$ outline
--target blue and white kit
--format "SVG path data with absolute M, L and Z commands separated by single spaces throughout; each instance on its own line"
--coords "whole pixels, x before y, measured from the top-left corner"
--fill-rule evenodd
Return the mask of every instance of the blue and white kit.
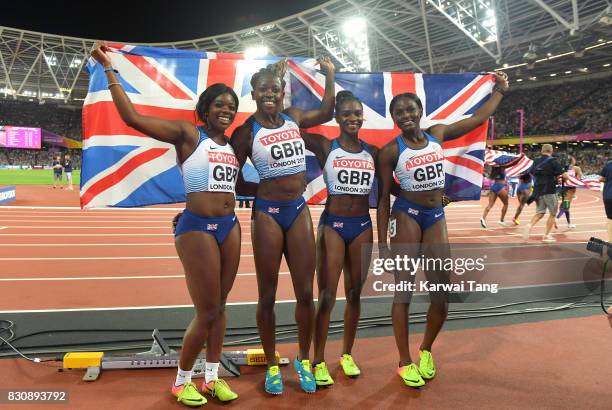
M 203 128 L 199 127 L 199 141 L 195 150 L 179 167 L 182 172 L 186 193 L 203 192 L 227 192 L 234 193 L 239 167 L 238 161 L 230 144 L 219 145 L 210 138 Z M 192 231 L 200 231 L 213 235 L 218 244 L 222 244 L 231 230 L 237 222 L 235 213 L 221 217 L 205 217 L 197 215 L 185 209 L 178 221 L 175 231 L 175 236 Z
M 395 171 L 402 190 L 414 192 L 435 190 L 445 188 L 444 154 L 441 146 L 435 138 L 429 134 L 424 132 L 428 142 L 425 147 L 418 149 L 408 148 L 401 135 L 396 138 L 399 151 L 399 155 Z M 425 207 L 416 204 L 404 198 L 398 197 L 393 206 L 393 211 L 401 211 L 415 220 L 419 225 L 423 232 L 444 217 L 444 209 L 440 207 Z
M 367 148 L 365 144 L 361 143 L 362 150 L 356 154 L 345 150 L 339 145 L 338 139 L 334 139 L 324 167 L 324 178 L 329 196 L 340 195 L 369 195 L 375 178 L 375 165 L 373 157 Z M 320 225 L 328 226 L 337 232 L 347 245 L 372 226 L 371 219 L 369 213 L 363 216 L 351 217 L 336 216 L 324 210 L 320 220 Z
M 281 118 L 284 120 L 284 124 L 280 127 L 272 129 L 265 128 L 252 117 L 248 120 L 251 122 L 253 136 L 251 157 L 253 164 L 262 180 L 292 175 L 306 171 L 306 166 L 305 145 L 300 133 L 298 124 L 290 117 L 284 113 L 280 113 Z

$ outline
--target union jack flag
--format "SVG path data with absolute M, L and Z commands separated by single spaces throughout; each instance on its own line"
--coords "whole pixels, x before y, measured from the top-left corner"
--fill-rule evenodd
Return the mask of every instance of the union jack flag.
M 507 178 L 514 177 L 525 173 L 533 166 L 533 161 L 524 154 L 514 154 L 499 150 L 495 150 L 487 149 L 485 153 L 485 165 L 494 166 L 507 166 L 506 173 Z
M 588 188 L 592 190 L 599 191 L 603 191 L 603 183 L 599 181 L 600 176 L 595 174 L 590 174 L 584 176 L 580 179 L 574 176 L 569 176 L 567 181 L 562 184 L 566 187 L 575 187 Z M 559 184 L 561 184 L 561 179 L 558 180 Z
M 83 107 L 83 168 L 81 176 L 81 206 L 86 208 L 103 206 L 130 207 L 154 204 L 184 202 L 185 194 L 173 146 L 152 139 L 125 125 L 113 104 L 102 66 L 91 59 L 87 67 L 90 74 L 89 91 Z M 140 114 L 197 122 L 194 111 L 198 96 L 210 84 L 222 82 L 232 87 L 240 98 L 239 111 L 229 132 L 243 123 L 256 108 L 250 96 L 250 78 L 259 69 L 278 60 L 276 56 L 257 60 L 247 60 L 240 54 L 210 53 L 117 44 L 112 44 L 110 55 L 113 65 L 120 73 L 120 82 Z M 350 90 L 363 102 L 365 120 L 359 137 L 376 146 L 382 146 L 399 134 L 389 113 L 388 106 L 393 95 L 405 92 L 415 92 L 422 100 L 424 111 L 421 125 L 423 129 L 435 124 L 453 122 L 471 115 L 490 95 L 494 82 L 492 74 L 440 74 L 386 73 L 336 73 L 336 91 Z M 446 193 L 453 200 L 479 199 L 486 135 L 488 123 L 484 123 L 472 132 L 443 144 L 446 161 Z M 318 106 L 324 93 L 324 75 L 316 70 L 314 60 L 294 58 L 289 61 L 285 106 L 291 105 L 304 109 L 311 109 Z M 310 152 L 307 158 L 307 189 L 304 196 L 310 203 L 324 203 L 327 194 L 317 160 Z M 340 134 L 333 120 L 310 130 L 333 138 Z M 257 179 L 249 165 L 242 172 L 249 179 Z

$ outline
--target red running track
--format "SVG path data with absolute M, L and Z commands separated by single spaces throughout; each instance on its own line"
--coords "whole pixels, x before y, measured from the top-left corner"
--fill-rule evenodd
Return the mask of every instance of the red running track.
M 128 308 L 191 305 L 184 282 L 183 271 L 174 249 L 170 223 L 180 205 L 138 209 L 78 210 L 78 192 L 57 190 L 43 186 L 19 186 L 18 201 L 8 206 L 0 206 L 0 281 L 4 295 L 0 302 L 0 312 L 9 311 L 112 308 Z M 521 244 L 520 227 L 502 227 L 495 222 L 499 217 L 500 205 L 499 201 L 488 217 L 488 229 L 481 229 L 479 221 L 486 199 L 453 204 L 445 210 L 451 242 L 460 243 L 486 243 Z M 605 217 L 600 193 L 579 189 L 577 199 L 572 206 L 572 218 L 578 229 L 568 231 L 563 220 L 554 234 L 560 243 L 575 243 L 586 242 L 590 236 L 605 236 Z M 242 228 L 242 255 L 237 279 L 229 298 L 229 303 L 254 303 L 257 297 L 255 271 L 250 238 L 250 211 L 237 210 Z M 276 300 L 293 300 L 293 293 L 287 267 L 283 261 Z M 544 231 L 544 224 L 542 220 L 533 231 L 529 244 L 538 244 Z M 311 210 L 314 224 L 318 224 L 322 208 L 312 206 Z M 526 208 L 521 219 L 524 224 L 534 214 L 534 206 Z M 512 198 L 506 220 L 510 221 L 516 206 L 516 200 Z M 339 288 L 339 297 L 344 296 Z

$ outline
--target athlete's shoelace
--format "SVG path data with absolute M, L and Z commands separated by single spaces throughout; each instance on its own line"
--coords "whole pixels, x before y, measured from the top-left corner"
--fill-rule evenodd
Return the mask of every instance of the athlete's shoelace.
M 432 356 L 430 353 L 426 352 L 423 355 L 424 363 L 425 361 L 424 365 L 429 368 L 433 367 L 432 366 Z
M 231 390 L 228 384 L 222 379 L 218 379 L 214 381 L 213 382 L 213 388 L 211 394 L 214 398 L 217 394 L 217 389 L 219 385 L 228 389 L 229 390 Z
M 177 401 L 180 401 L 188 395 L 194 394 L 194 389 L 197 394 L 198 392 L 196 387 L 193 383 L 189 382 L 190 383 L 185 383 L 182 390 L 177 394 Z

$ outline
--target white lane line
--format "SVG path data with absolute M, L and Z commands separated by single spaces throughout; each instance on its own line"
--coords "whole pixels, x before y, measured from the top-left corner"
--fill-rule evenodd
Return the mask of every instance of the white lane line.
M 22 206 L 14 205 L 12 206 L 2 206 L 2 209 L 29 210 L 73 210 L 85 212 L 98 211 L 128 211 L 132 212 L 137 211 L 156 211 L 177 210 L 181 210 L 185 207 L 175 207 L 135 208 L 102 208 L 88 209 L 84 210 L 77 206 Z
M 9 228 L 6 226 L 0 226 L 0 230 L 3 230 Z
M 48 222 L 57 223 L 77 223 L 81 222 L 88 223 L 150 223 L 154 222 L 159 223 L 166 223 L 166 224 L 172 220 L 170 217 L 169 219 L 143 220 L 136 219 L 114 220 L 90 220 L 92 219 L 82 220 L 69 219 L 63 220 L 54 220 Z M 32 219 L 0 219 L 0 222 L 32 222 Z M 36 221 L 40 223 L 45 221 Z
M 10 237 L 14 236 L 21 237 L 120 237 L 127 236 L 125 237 L 158 236 L 164 236 L 173 237 L 174 235 L 170 233 L 150 233 L 126 234 L 112 233 L 110 234 L 104 233 L 98 234 L 0 234 L 0 237 Z M 500 235 L 458 236 L 450 236 L 451 239 L 467 239 L 490 238 L 502 238 L 510 236 L 521 236 L 521 233 L 511 233 L 503 231 L 499 228 Z M 584 234 L 588 236 L 590 233 L 597 232 L 608 232 L 604 230 L 586 231 L 579 231 L 574 230 L 555 233 L 554 231 L 551 235 L 569 235 Z M 532 229 L 544 230 L 544 226 L 537 226 Z M 250 235 L 250 233 L 243 232 L 242 235 L 245 236 Z M 531 235 L 539 235 L 539 233 L 535 233 L 532 231 Z M 250 244 L 250 242 L 241 242 L 244 244 Z M 463 231 L 467 229 L 455 229 Z M 492 230 L 486 230 L 489 232 L 495 232 Z M 4 246 L 1 243 L 0 246 Z
M 161 245 L 166 246 L 174 246 L 174 242 L 160 242 L 158 243 L 38 243 L 16 244 L 0 244 L 0 247 L 64 247 L 68 247 L 107 246 L 112 247 L 135 246 L 157 246 Z
M 0 282 L 23 282 L 46 281 L 74 281 L 97 280 L 119 280 L 142 279 L 167 279 L 184 278 L 184 275 L 158 275 L 154 276 L 105 276 L 83 277 L 62 277 L 40 278 L 0 278 Z M 238 273 L 237 276 L 256 276 L 256 273 Z M 279 272 L 279 275 L 289 275 L 289 272 Z
M 140 310 L 163 309 L 189 308 L 193 308 L 193 304 L 187 305 L 169 305 L 147 306 L 123 307 L 86 308 L 47 309 L 23 310 L 8 310 L 0 311 L 0 314 L 15 313 L 49 313 L 72 312 L 107 311 L 130 310 Z M 252 305 L 256 305 L 258 301 L 253 301 L 251 302 L 229 302 L 225 304 L 231 306 Z M 284 303 L 295 303 L 297 300 L 277 300 L 275 304 Z M 337 297 L 337 300 L 345 300 L 345 297 Z M 317 299 L 313 300 L 317 302 Z
M 59 234 L 55 233 L 51 234 L 45 234 L 38 233 L 34 234 L 0 234 L 0 237 L 7 237 L 11 236 L 28 237 L 32 236 L 37 237 L 63 237 L 70 236 L 83 237 L 81 236 L 90 237 L 99 237 L 106 236 L 110 237 L 133 236 L 164 236 L 173 237 L 174 235 L 170 233 L 145 233 L 131 234 L 133 233 L 125 234 L 120 234 L 116 233 L 110 234 L 104 233 L 84 234 Z
M 179 211 L 183 210 L 185 206 L 177 207 L 148 207 L 126 208 L 102 208 L 86 209 L 84 210 L 77 206 L 14 206 L 6 205 L 0 207 L 0 211 L 9 210 L 9 211 L 13 210 L 17 211 L 22 210 L 40 210 L 63 211 L 61 210 L 75 211 L 87 213 L 92 212 L 101 212 L 105 213 L 110 212 L 124 212 L 133 213 L 131 212 Z M 448 208 L 449 210 L 461 208 L 460 210 L 472 208 L 485 207 L 485 205 L 478 200 L 474 200 L 479 202 L 476 204 L 467 204 L 455 203 Z M 594 195 L 591 200 L 584 202 L 581 201 L 573 203 L 574 207 L 593 204 L 600 201 L 599 195 Z M 323 211 L 323 206 L 312 205 L 308 207 L 311 211 Z M 242 213 L 250 213 L 252 209 L 242 208 L 236 208 L 235 211 Z M 588 197 L 589 194 L 584 194 Z
M 109 257 L 105 256 L 95 257 L 25 257 L 21 258 L 17 257 L 11 258 L 7 257 L 7 258 L 0 257 L 0 262 L 5 261 L 48 261 L 71 260 L 132 260 L 165 259 L 179 259 L 177 255 L 173 256 L 115 256 Z M 253 254 L 241 254 L 240 257 L 253 257 Z
M 56 220 L 48 221 L 54 223 L 75 223 L 82 222 L 86 223 L 90 222 L 95 223 L 148 223 L 156 222 L 168 224 L 173 218 L 157 219 L 153 220 L 149 219 L 128 218 L 119 220 L 117 219 L 112 220 L 106 219 L 84 219 L 91 217 L 89 216 L 83 217 L 79 216 L 71 219 Z M 606 216 L 602 215 L 594 215 L 590 216 L 574 215 L 571 220 L 598 219 L 602 219 Z M 26 219 L 16 219 L 10 218 L 0 219 L 0 222 L 31 222 L 35 215 Z M 452 221 L 452 219 L 460 216 L 450 215 L 447 211 L 446 216 L 448 221 L 447 224 L 464 224 L 471 223 L 473 222 L 461 221 L 463 222 Z M 471 219 L 478 220 L 483 216 L 480 214 L 461 215 L 460 219 Z M 489 213 L 488 221 L 496 222 L 496 217 L 500 214 Z M 65 218 L 64 216 L 44 217 L 36 216 L 36 217 L 45 219 L 50 218 Z M 527 213 L 521 215 L 523 218 L 533 216 L 533 214 Z M 320 218 L 316 216 L 312 218 L 313 222 L 318 221 Z M 251 220 L 243 220 L 243 225 Z M 377 218 L 373 215 L 374 223 Z M 90 216 L 94 217 L 98 216 Z
M 476 236 L 451 236 L 450 239 L 467 239 L 490 238 L 502 238 L 510 236 L 515 237 L 520 237 L 523 235 L 521 234 L 506 233 L 502 235 L 492 235 L 486 236 L 488 235 Z M 575 231 L 571 231 L 555 233 L 551 233 L 551 235 L 567 235 L 586 234 L 588 237 L 591 233 L 608 232 L 605 230 L 595 230 L 586 232 Z M 535 233 L 532 231 L 530 235 L 530 238 L 541 236 L 544 232 L 539 233 Z M 552 243 L 551 245 L 559 244 L 562 245 L 566 242 L 560 242 L 556 243 Z
M 145 227 L 137 226 L 138 227 L 130 226 L 68 226 L 64 225 L 60 226 L 42 226 L 38 225 L 34 226 L 22 225 L 15 225 L 10 228 L 18 228 L 22 229 L 26 228 L 39 229 L 170 229 L 170 227 L 167 223 L 166 225 L 154 226 L 143 226 Z
M 5 261 L 49 261 L 72 260 L 127 260 L 168 259 L 178 259 L 178 256 L 120 256 L 104 257 L 99 257 L 28 257 L 0 258 L 0 262 Z

